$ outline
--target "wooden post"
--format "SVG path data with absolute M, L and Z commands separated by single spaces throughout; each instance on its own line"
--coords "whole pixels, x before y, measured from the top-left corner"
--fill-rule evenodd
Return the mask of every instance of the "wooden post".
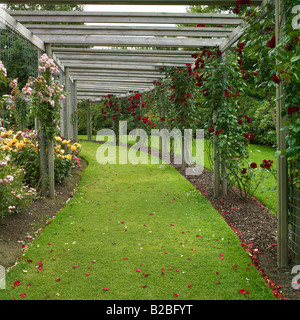
M 78 116 L 77 111 L 78 107 L 77 90 L 77 82 L 78 81 L 74 80 L 74 109 L 73 107 L 74 113 L 74 138 L 75 142 L 78 142 Z
M 160 92 L 159 102 L 160 112 L 160 117 L 161 119 L 164 115 L 163 105 L 162 92 Z M 165 144 L 163 142 L 163 138 L 161 135 L 159 138 L 159 152 L 161 160 L 163 157 L 163 151 L 162 149 Z M 160 120 L 160 128 L 159 126 L 160 132 L 164 128 L 164 124 L 163 121 Z
M 46 181 L 48 169 L 47 168 L 47 161 L 46 144 L 46 140 L 44 134 L 44 128 L 43 123 L 40 119 L 36 118 L 35 121 L 36 129 L 38 129 L 39 140 L 40 158 L 40 192 L 41 196 L 46 196 L 47 190 Z M 40 58 L 42 54 L 42 50 L 38 49 L 38 59 Z
M 65 135 L 65 100 L 61 101 L 60 102 L 61 109 L 60 112 L 60 133 L 61 137 L 64 137 Z M 64 73 L 62 69 L 61 72 L 59 76 L 60 82 L 60 83 L 63 87 L 65 86 L 64 79 Z
M 66 128 L 65 137 L 68 141 L 70 139 L 72 135 L 71 132 L 72 132 L 71 127 L 71 91 L 70 76 L 70 72 L 69 67 L 66 67 L 65 70 L 65 83 L 66 97 L 65 101 L 66 105 Z
M 55 185 L 54 166 L 54 143 L 52 139 L 50 140 L 48 140 L 48 161 L 49 179 L 49 198 L 54 200 L 55 198 Z
M 214 197 L 218 197 L 220 193 L 220 158 L 219 151 L 215 142 L 213 142 L 214 163 L 213 167 L 214 179 Z M 213 117 L 215 123 L 216 115 L 216 111 L 214 111 Z M 214 136 L 214 139 L 216 139 L 216 136 Z
M 226 196 L 228 192 L 227 172 L 227 170 L 224 159 L 223 159 L 221 163 L 221 194 Z M 224 97 L 225 88 L 225 84 L 227 80 L 227 73 L 225 70 L 225 68 L 223 68 L 223 82 L 222 93 L 222 97 Z M 222 53 L 220 58 L 221 62 L 222 63 L 226 63 L 226 51 Z
M 46 162 L 47 157 L 46 148 L 46 144 L 43 127 L 43 123 L 40 119 L 39 122 L 39 139 L 40 159 L 40 192 L 41 196 L 46 196 L 46 192 L 47 190 L 46 186 L 47 166 L 47 160 Z
M 91 112 L 91 105 L 90 101 L 87 101 L 88 105 L 87 106 L 87 133 L 88 141 L 92 141 L 92 129 Z
M 227 173 L 227 169 L 224 161 L 222 161 L 221 166 L 222 185 L 222 195 L 226 196 L 228 194 L 228 190 Z
M 55 198 L 55 184 L 54 165 L 54 143 L 52 137 L 51 138 L 47 137 L 48 155 L 48 165 L 49 185 L 49 198 L 54 200 Z M 53 58 L 51 45 L 50 44 L 46 44 L 46 51 L 47 55 L 49 58 Z
M 288 180 L 287 159 L 285 155 L 277 157 L 277 230 L 277 261 L 278 267 L 286 267 L 288 264 Z M 276 85 L 276 118 L 277 122 L 276 126 L 277 136 L 277 150 L 280 151 L 286 149 L 286 131 L 280 131 L 284 127 L 285 117 L 280 116 L 284 108 L 284 101 L 282 83 Z M 275 1 L 275 28 L 276 46 L 282 37 L 282 30 L 284 22 L 283 6 L 282 1 Z

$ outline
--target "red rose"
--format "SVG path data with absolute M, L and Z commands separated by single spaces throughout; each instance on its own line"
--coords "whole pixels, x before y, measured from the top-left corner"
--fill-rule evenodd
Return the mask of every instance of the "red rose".
M 234 10 L 235 15 L 236 14 L 240 13 L 239 12 L 239 6 L 237 3 Z
M 247 169 L 245 168 L 244 167 L 241 171 L 242 174 L 246 174 L 247 173 Z
M 246 78 L 248 77 L 248 72 L 245 70 L 243 70 L 243 78 L 247 79 Z
M 280 82 L 280 81 L 279 77 L 275 74 L 272 75 L 272 79 L 275 83 L 279 84 Z
M 245 42 L 241 42 L 239 45 L 239 49 L 241 49 L 242 50 L 245 46 L 246 43 Z
M 230 97 L 230 94 L 226 89 L 224 94 L 226 97 Z
M 253 169 L 257 168 L 257 164 L 254 162 L 253 161 L 250 165 L 251 168 Z
M 223 132 L 225 130 L 221 129 L 218 129 L 220 130 L 216 130 L 215 134 L 216 136 Z
M 268 41 L 267 46 L 268 47 L 272 49 L 273 47 L 274 49 L 276 45 L 275 40 L 275 35 L 273 35 L 271 39 Z
M 268 170 L 269 170 L 271 166 L 273 163 L 273 161 L 264 159 L 262 163 L 261 162 L 260 167 L 264 168 Z
M 239 118 L 238 122 L 240 125 L 244 122 L 240 119 Z
M 245 138 L 250 139 L 250 136 L 248 132 L 247 131 L 244 135 Z
M 300 110 L 298 106 L 290 106 L 292 107 L 288 107 L 288 114 L 290 115 L 299 111 Z
M 244 117 L 246 118 L 248 123 L 251 123 L 251 118 L 249 116 L 245 115 Z

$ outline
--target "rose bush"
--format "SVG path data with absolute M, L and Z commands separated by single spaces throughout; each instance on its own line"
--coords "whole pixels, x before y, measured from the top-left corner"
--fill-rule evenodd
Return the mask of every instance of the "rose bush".
M 36 190 L 24 184 L 23 180 L 25 174 L 25 170 L 21 168 L 17 168 L 12 162 L 10 156 L 6 155 L 4 151 L 0 149 L 0 220 L 6 215 L 20 210 L 21 209 L 26 208 L 32 198 L 36 196 Z
M 25 171 L 23 180 L 28 186 L 37 187 L 39 183 L 39 141 L 35 131 L 20 131 L 16 133 L 10 130 L 0 133 L 0 148 L 4 151 L 6 155 L 10 156 L 12 163 L 16 166 L 24 169 Z M 54 153 L 55 157 L 54 156 L 55 180 L 60 183 L 64 178 L 70 174 L 72 169 L 75 168 L 80 167 L 80 162 L 78 156 L 81 146 L 80 144 L 64 140 L 60 137 L 55 137 Z

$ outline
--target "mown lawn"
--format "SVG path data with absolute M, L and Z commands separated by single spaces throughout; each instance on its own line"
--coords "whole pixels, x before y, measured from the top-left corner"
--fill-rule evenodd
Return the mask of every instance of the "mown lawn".
M 151 165 L 100 165 L 96 160 L 97 149 L 100 145 L 90 142 L 82 142 L 82 155 L 89 163 L 74 196 L 42 232 L 15 267 L 6 274 L 6 290 L 0 290 L 0 299 L 45 300 L 93 299 L 106 300 L 211 300 L 220 299 L 233 300 L 244 299 L 267 300 L 273 299 L 272 291 L 266 287 L 262 278 L 253 265 L 247 252 L 243 250 L 238 238 L 219 214 L 196 189 L 173 168 L 165 164 Z M 120 148 L 120 152 L 124 155 L 126 148 Z
M 269 189 L 276 186 L 276 179 L 271 175 L 267 174 L 264 176 L 268 177 L 263 182 L 257 189 L 254 195 L 254 197 L 264 204 L 270 209 L 271 213 L 275 214 L 277 210 L 277 191 Z M 273 147 L 264 146 L 260 145 L 250 144 L 249 147 L 249 152 L 250 156 L 249 158 L 249 162 L 255 162 L 260 165 L 264 159 L 275 161 L 273 165 L 276 169 L 276 159 L 274 156 L 276 149 Z M 206 142 L 205 144 L 204 163 L 204 167 L 212 172 L 212 168 L 209 161 L 208 154 L 208 146 Z M 80 135 L 79 139 L 87 140 L 87 135 Z M 92 138 L 96 140 L 96 135 Z M 129 142 L 129 144 L 134 144 L 134 142 Z

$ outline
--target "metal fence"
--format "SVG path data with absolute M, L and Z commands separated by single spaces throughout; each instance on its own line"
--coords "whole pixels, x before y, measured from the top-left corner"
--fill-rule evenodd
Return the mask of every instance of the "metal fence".
M 0 60 L 2 61 L 8 72 L 8 78 L 19 78 L 19 82 L 24 85 L 30 75 L 36 77 L 38 73 L 38 50 L 34 46 L 27 42 L 15 28 L 11 25 L 10 25 L 0 17 Z
M 288 195 L 288 207 L 289 239 L 289 247 L 292 257 L 293 262 L 300 265 L 300 188 L 297 188 L 293 181 L 291 176 L 289 180 Z M 293 167 L 294 164 L 290 164 L 290 170 L 292 165 Z

